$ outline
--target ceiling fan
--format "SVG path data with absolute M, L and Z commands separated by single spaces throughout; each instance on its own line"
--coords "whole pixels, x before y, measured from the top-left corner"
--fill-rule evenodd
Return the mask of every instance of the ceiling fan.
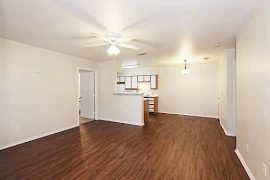
M 105 41 L 104 43 L 103 43 L 88 45 L 85 46 L 86 48 L 99 46 L 110 45 L 109 50 L 108 48 L 107 53 L 111 55 L 113 54 L 117 55 L 120 51 L 117 47 L 117 46 L 130 49 L 133 50 L 139 50 L 140 48 L 129 44 L 123 43 L 126 42 L 131 41 L 136 39 L 136 37 L 134 36 L 130 36 L 122 37 L 119 33 L 113 32 L 107 32 L 105 36 L 97 34 L 98 33 L 91 33 L 91 36 L 93 36 L 101 39 Z

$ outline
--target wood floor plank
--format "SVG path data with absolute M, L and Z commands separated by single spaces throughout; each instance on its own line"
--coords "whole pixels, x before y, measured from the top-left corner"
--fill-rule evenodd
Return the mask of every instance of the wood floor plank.
M 100 121 L 96 121 L 83 124 L 79 127 L 0 151 L 0 180 L 47 179 L 77 179 L 110 180 L 114 179 L 129 180 L 157 180 L 161 179 L 176 180 L 247 180 L 249 179 L 243 167 L 234 152 L 235 146 L 235 138 L 226 136 L 219 124 L 217 119 L 184 116 L 163 114 L 159 114 L 150 116 L 149 122 L 143 127 Z

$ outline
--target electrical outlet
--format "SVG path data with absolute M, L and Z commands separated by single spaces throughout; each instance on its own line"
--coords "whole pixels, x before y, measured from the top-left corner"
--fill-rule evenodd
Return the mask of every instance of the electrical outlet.
M 265 178 L 267 175 L 267 168 L 266 164 L 263 163 L 263 171 Z
M 246 152 L 249 153 L 249 147 L 247 143 L 246 146 Z
M 21 126 L 19 125 L 17 125 L 16 130 L 19 131 L 21 130 Z

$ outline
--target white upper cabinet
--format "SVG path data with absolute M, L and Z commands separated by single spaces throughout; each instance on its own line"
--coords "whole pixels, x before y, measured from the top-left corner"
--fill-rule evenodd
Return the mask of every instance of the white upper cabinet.
M 150 82 L 151 81 L 150 77 L 152 76 L 148 75 L 145 75 L 144 78 L 144 82 Z
M 151 89 L 158 89 L 158 76 L 156 75 L 151 75 L 151 81 L 150 85 Z
M 125 82 L 125 77 L 124 76 L 120 76 L 119 78 L 119 82 Z
M 138 76 L 138 82 L 144 82 L 144 76 Z
M 122 84 L 125 83 L 125 89 L 138 89 L 138 83 L 142 82 L 150 84 L 150 88 L 153 89 L 158 89 L 158 75 L 140 75 L 138 76 L 118 76 L 117 79 L 118 84 Z
M 127 76 L 126 78 L 125 76 L 125 88 L 127 89 L 131 89 L 132 87 L 132 77 L 131 76 Z
M 134 89 L 138 89 L 138 76 L 132 76 L 132 87 L 130 88 Z

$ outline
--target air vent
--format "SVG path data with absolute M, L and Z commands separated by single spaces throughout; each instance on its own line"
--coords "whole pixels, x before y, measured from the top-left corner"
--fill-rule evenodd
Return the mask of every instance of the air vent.
M 136 54 L 139 56 L 143 56 L 148 54 L 146 53 L 145 53 Z

